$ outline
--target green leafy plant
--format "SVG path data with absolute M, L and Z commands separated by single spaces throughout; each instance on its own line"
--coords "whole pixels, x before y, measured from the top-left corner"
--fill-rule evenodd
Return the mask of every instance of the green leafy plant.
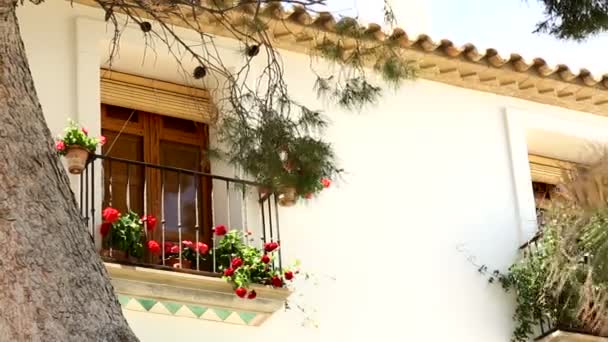
M 104 239 L 104 244 L 108 247 L 125 252 L 127 256 L 138 257 L 143 256 L 143 246 L 145 235 L 145 229 L 150 230 L 154 229 L 157 219 L 150 215 L 142 217 L 131 211 L 125 214 L 121 214 L 117 209 L 111 207 L 107 207 L 102 211 L 103 222 L 100 227 L 100 233 Z
M 244 242 L 248 239 L 242 232 L 235 230 L 228 231 L 225 226 L 221 225 L 214 228 L 215 236 L 220 239 L 216 245 L 215 254 L 218 268 L 223 274 L 223 278 L 233 286 L 236 295 L 242 298 L 246 297 L 253 300 L 257 295 L 254 289 L 249 288 L 254 284 L 266 285 L 278 288 L 286 287 L 286 282 L 293 280 L 296 272 L 286 269 L 282 270 L 274 267 L 273 262 L 275 257 L 275 253 L 280 247 L 278 242 L 269 242 L 264 244 L 263 249 L 259 249 Z
M 557 329 L 574 330 L 598 336 L 608 336 L 608 253 L 608 211 L 604 208 L 584 210 L 579 207 L 558 206 L 546 211 L 542 235 L 538 236 L 524 248 L 524 256 L 510 267 L 505 274 L 495 270 L 489 277 L 490 283 L 499 282 L 506 291 L 513 291 L 516 295 L 516 310 L 513 317 L 516 324 L 512 340 L 518 342 L 528 341 L 540 322 L 553 322 Z M 481 266 L 480 273 L 487 273 L 487 266 Z
M 68 127 L 65 128 L 63 137 L 59 136 L 55 143 L 55 148 L 60 155 L 65 155 L 71 146 L 72 147 L 79 146 L 91 152 L 95 151 L 98 145 L 104 145 L 107 139 L 103 136 L 97 137 L 97 138 L 88 136 L 88 129 L 84 127 L 81 127 L 72 120 L 68 120 Z

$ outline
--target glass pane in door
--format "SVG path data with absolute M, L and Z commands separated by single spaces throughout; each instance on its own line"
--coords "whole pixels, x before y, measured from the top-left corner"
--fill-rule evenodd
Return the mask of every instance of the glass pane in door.
M 181 224 L 182 240 L 186 239 L 195 241 L 195 226 L 202 227 L 201 192 L 201 180 L 197 177 L 190 174 L 173 171 L 164 171 L 163 179 L 164 185 L 164 208 L 166 224 L 166 236 L 167 240 L 177 241 L 179 238 L 178 228 Z M 161 165 L 196 171 L 200 170 L 200 164 L 201 156 L 200 147 L 191 145 L 165 141 L 161 141 L 160 146 L 160 159 Z M 198 238 L 202 241 L 202 235 Z
M 103 204 L 104 208 L 110 205 L 122 212 L 126 212 L 130 209 L 138 214 L 143 214 L 144 208 L 144 179 L 145 169 L 141 166 L 135 165 L 117 161 L 111 161 L 106 159 L 103 163 L 104 193 Z M 102 154 L 112 157 L 137 161 L 143 161 L 143 138 L 139 136 L 131 135 L 123 133 L 118 136 L 117 132 L 106 130 L 102 130 L 102 134 L 106 136 L 107 142 L 103 147 Z

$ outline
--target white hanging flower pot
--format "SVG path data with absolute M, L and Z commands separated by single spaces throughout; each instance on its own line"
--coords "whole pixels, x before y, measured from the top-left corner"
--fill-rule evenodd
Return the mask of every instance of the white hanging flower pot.
M 89 157 L 90 151 L 82 147 L 78 146 L 67 146 L 65 157 L 67 161 L 68 167 L 68 171 L 72 174 L 77 174 L 75 175 L 81 174 L 85 167 L 87 161 Z

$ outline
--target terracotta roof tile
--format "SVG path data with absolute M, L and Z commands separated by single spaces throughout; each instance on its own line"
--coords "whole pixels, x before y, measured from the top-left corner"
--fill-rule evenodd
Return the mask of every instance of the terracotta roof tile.
M 390 39 L 397 41 L 402 50 L 403 58 L 418 61 L 422 70 L 422 78 L 467 88 L 530 100 L 608 116 L 608 74 L 596 77 L 584 68 L 577 72 L 562 64 L 552 67 L 542 58 L 527 60 L 517 53 L 502 57 L 496 49 L 490 48 L 480 52 L 474 44 L 458 46 L 448 39 L 436 41 L 424 34 L 411 38 L 403 28 L 396 28 L 389 32 L 384 32 L 379 24 L 370 24 L 363 28 L 366 36 L 375 41 Z M 287 10 L 278 3 L 271 3 L 262 7 L 261 12 L 267 23 L 276 25 L 269 25 L 269 30 L 274 30 L 275 46 L 297 52 L 308 52 L 321 39 L 350 39 L 347 37 L 338 35 L 337 27 L 341 22 L 357 20 L 350 18 L 338 19 L 328 12 L 310 13 L 300 6 L 295 6 Z M 200 14 L 198 19 L 204 21 L 210 33 L 231 37 L 235 37 L 220 25 L 208 25 L 217 21 Z M 241 20 L 255 12 L 250 4 L 241 8 L 240 14 L 229 17 Z M 93 0 L 75 0 L 75 2 L 98 7 Z M 180 25 L 180 20 L 175 20 L 174 24 Z

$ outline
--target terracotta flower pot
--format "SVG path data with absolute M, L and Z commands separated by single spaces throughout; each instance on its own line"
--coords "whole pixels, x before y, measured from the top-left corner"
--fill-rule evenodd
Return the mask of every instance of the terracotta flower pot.
M 66 152 L 65 157 L 67 161 L 68 167 L 68 171 L 72 174 L 81 174 L 85 167 L 90 153 L 87 149 L 79 146 L 68 146 Z
M 283 188 L 279 191 L 278 200 L 279 205 L 286 207 L 290 207 L 296 204 L 297 198 L 297 192 L 295 188 L 291 187 L 287 187 Z
M 182 258 L 181 262 L 181 266 L 180 263 L 179 257 L 175 257 L 173 256 L 166 259 L 165 260 L 165 265 L 168 266 L 176 268 L 180 268 L 191 269 L 192 265 L 191 261 L 186 259 Z
M 129 257 L 125 251 L 118 250 L 116 249 L 112 249 L 111 254 L 109 249 L 102 249 L 101 251 L 101 255 L 105 257 L 108 257 L 116 260 L 117 261 L 129 261 Z

